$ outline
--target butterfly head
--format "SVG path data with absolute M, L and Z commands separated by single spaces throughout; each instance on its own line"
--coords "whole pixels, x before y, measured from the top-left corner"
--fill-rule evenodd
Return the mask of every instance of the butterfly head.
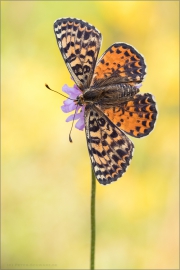
M 81 94 L 78 96 L 77 97 L 74 101 L 76 105 L 83 106 L 85 105 L 84 97 L 83 94 Z

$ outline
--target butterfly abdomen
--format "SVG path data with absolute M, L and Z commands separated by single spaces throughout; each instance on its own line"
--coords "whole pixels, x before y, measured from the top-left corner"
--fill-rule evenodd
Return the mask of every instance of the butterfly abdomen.
M 139 92 L 139 90 L 137 87 L 127 84 L 117 84 L 113 85 L 109 85 L 101 87 L 90 88 L 83 94 L 84 100 L 84 101 L 88 103 L 92 103 L 107 106 L 109 106 L 113 104 L 113 106 L 118 105 L 125 102 L 126 101 L 130 100 L 133 96 Z

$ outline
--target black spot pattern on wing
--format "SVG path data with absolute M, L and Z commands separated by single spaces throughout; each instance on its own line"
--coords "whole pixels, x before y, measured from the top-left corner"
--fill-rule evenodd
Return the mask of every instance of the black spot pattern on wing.
M 152 95 L 148 93 L 143 93 L 145 94 L 137 94 L 128 101 L 122 104 L 118 107 L 114 107 L 107 109 L 104 110 L 105 115 L 116 125 L 121 129 L 130 135 L 134 137 L 140 138 L 148 135 L 154 128 L 154 127 L 157 117 L 158 111 L 157 113 L 156 103 L 153 96 Z
M 146 67 L 144 59 L 142 55 L 133 47 L 125 43 L 115 43 L 107 49 L 103 55 L 99 59 L 95 69 L 93 79 L 91 83 L 92 86 L 99 86 L 99 85 L 103 86 L 111 84 L 130 83 L 133 85 L 142 82 L 143 79 L 146 73 Z
M 125 134 L 120 130 L 95 106 L 86 106 L 85 113 L 85 124 L 87 141 L 90 157 L 95 174 L 97 179 L 100 183 L 105 185 L 115 181 L 122 176 L 126 169 L 129 164 L 132 157 L 133 148 L 134 148 L 133 144 Z
M 54 25 L 54 29 L 58 45 L 67 66 L 74 80 L 77 85 L 82 91 L 89 86 L 92 79 L 93 74 L 99 51 L 101 44 L 101 33 L 93 26 L 81 20 L 68 18 L 62 18 L 55 21 Z

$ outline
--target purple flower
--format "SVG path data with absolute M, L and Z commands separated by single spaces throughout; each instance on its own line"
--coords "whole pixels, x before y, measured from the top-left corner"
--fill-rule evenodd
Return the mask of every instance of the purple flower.
M 78 96 L 83 93 L 78 89 L 79 88 L 75 85 L 72 87 L 70 87 L 66 85 L 65 84 L 62 88 L 63 92 L 64 92 L 69 95 L 69 97 L 70 99 L 68 99 L 63 102 L 64 104 L 65 105 L 61 106 L 62 111 L 66 113 L 71 112 L 75 110 L 76 110 L 75 112 L 66 119 L 66 122 L 72 121 L 74 117 L 74 121 L 75 120 L 78 120 L 75 126 L 77 129 L 82 130 L 84 129 L 85 125 L 84 118 L 84 114 L 85 106 L 77 106 L 74 101 L 77 97 Z M 76 113 L 75 116 L 74 115 L 74 113 Z

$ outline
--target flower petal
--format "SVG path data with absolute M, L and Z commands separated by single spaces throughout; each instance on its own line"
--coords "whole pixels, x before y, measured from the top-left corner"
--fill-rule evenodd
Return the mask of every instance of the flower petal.
M 67 100 L 63 101 L 64 105 L 71 105 L 69 104 L 73 103 L 75 102 L 69 99 L 65 99 Z
M 71 92 L 71 88 L 66 84 L 62 87 L 62 91 L 68 94 Z
M 73 87 L 78 91 L 79 95 L 80 94 L 82 93 L 79 88 L 78 88 L 76 84 L 75 83 Z
M 136 84 L 135 87 L 139 89 L 142 85 L 142 83 L 138 83 L 140 84 Z
M 68 116 L 68 119 L 67 117 L 66 122 L 72 121 L 73 119 L 73 117 L 75 121 L 76 120 L 80 118 L 80 115 L 78 114 L 75 115 L 75 118 L 73 113 L 72 115 Z
M 72 121 L 74 116 L 74 114 L 73 114 L 69 116 L 68 117 L 66 120 L 66 122 Z
M 69 87 L 66 85 L 65 84 L 62 88 L 62 91 L 68 94 L 69 94 L 70 98 L 71 98 L 75 99 L 77 96 L 81 94 L 81 92 L 77 87 L 75 84 L 73 87 Z
M 83 117 L 79 119 L 75 125 L 76 128 L 80 130 L 83 130 L 85 126 L 84 117 Z
M 61 106 L 62 111 L 66 113 L 71 112 L 76 109 L 76 106 L 74 102 L 70 103 L 72 104 L 66 105 Z

